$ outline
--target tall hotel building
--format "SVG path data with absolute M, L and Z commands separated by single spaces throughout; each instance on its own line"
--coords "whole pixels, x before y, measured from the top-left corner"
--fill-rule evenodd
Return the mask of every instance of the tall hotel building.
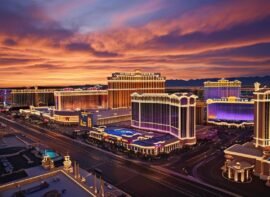
M 55 89 L 39 89 L 36 87 L 33 89 L 13 89 L 11 92 L 11 101 L 13 106 L 21 106 L 19 107 L 26 106 L 53 106 L 54 104 L 54 93 Z
M 211 99 L 219 99 L 225 97 L 240 97 L 241 89 L 241 82 L 237 80 L 233 81 L 225 80 L 226 79 L 221 79 L 215 82 L 209 81 L 204 82 L 204 100 Z
M 157 73 L 143 73 L 137 70 L 135 72 L 129 73 L 113 73 L 111 77 L 108 77 L 108 107 L 111 108 L 126 108 L 131 106 L 131 99 L 130 95 L 135 92 L 142 93 L 164 93 L 165 91 L 165 77 L 162 77 L 161 74 Z
M 196 144 L 196 102 L 197 96 L 192 94 L 184 93 L 176 93 L 172 94 L 162 93 L 158 94 L 148 93 L 138 94 L 140 93 L 132 93 L 132 118 L 131 125 L 136 128 L 156 131 L 161 132 L 168 133 L 176 137 L 181 141 L 186 144 Z
M 254 133 L 255 139 L 255 143 L 256 147 L 270 147 L 270 89 L 263 88 L 255 92 L 254 91 L 255 111 L 255 124 L 254 128 L 255 132 Z
M 68 90 L 56 91 L 54 92 L 55 100 L 55 104 L 56 110 L 61 111 L 70 110 L 70 111 L 74 110 L 78 110 L 95 109 L 107 108 L 107 98 L 108 94 L 107 90 L 84 90 L 78 89 L 80 90 Z
M 211 124 L 230 126 L 242 127 L 252 125 L 254 124 L 254 101 L 252 100 L 240 98 L 232 97 L 226 97 L 228 98 L 216 99 L 209 99 L 205 102 L 207 102 L 207 122 Z

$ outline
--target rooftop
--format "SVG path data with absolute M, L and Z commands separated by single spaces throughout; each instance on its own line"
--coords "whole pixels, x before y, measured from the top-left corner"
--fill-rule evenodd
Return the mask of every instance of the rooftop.
M 270 88 L 264 87 L 265 88 L 260 88 L 260 89 L 254 92 L 254 94 L 263 93 L 270 93 Z
M 108 118 L 114 116 L 122 116 L 130 114 L 131 116 L 131 109 L 129 108 L 125 108 L 121 109 L 104 109 L 92 110 L 88 110 L 88 112 L 92 114 L 92 117 L 95 121 L 95 119 Z
M 164 134 L 166 135 L 156 136 L 155 136 L 151 138 L 144 140 L 139 140 L 132 143 L 138 145 L 143 146 L 154 146 L 158 144 L 163 143 L 164 145 L 172 142 L 178 141 L 178 138 L 175 137 L 169 134 Z
M 112 127 L 108 128 L 105 128 L 105 132 L 111 135 L 119 136 L 120 137 L 124 135 L 127 136 L 132 136 L 138 133 L 137 131 L 131 129 L 121 128 L 117 128 Z
M 20 191 L 30 197 L 40 196 L 44 196 L 48 195 L 49 192 L 56 194 L 64 194 L 65 197 L 72 197 L 77 196 L 84 197 L 91 196 L 91 193 L 83 188 L 80 184 L 78 184 L 71 178 L 66 174 L 61 171 L 56 171 L 58 172 L 50 172 L 46 173 L 47 175 L 41 177 L 40 175 L 36 176 L 20 181 L 18 181 L 16 185 L 11 183 L 9 187 L 0 187 L 0 195 L 3 196 L 12 196 L 16 193 L 20 192 Z M 19 187 L 17 186 L 20 185 Z
M 228 148 L 223 152 L 231 154 L 237 154 L 235 155 L 240 154 L 245 155 L 253 157 L 262 157 L 263 155 L 262 149 L 261 151 L 260 149 L 255 147 L 252 142 L 247 142 L 249 143 L 246 143 L 242 145 L 238 144 L 234 144 L 234 145 Z

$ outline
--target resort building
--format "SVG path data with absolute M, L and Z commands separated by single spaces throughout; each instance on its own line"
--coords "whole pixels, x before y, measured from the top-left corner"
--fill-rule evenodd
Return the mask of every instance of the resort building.
M 113 73 L 112 76 L 108 77 L 108 107 L 111 108 L 127 108 L 131 106 L 131 99 L 130 95 L 135 92 L 142 93 L 164 93 L 165 91 L 165 77 L 162 77 L 160 73 L 144 73 L 137 70 L 135 72 L 127 73 Z
M 229 98 L 213 99 L 209 99 L 205 102 L 207 102 L 207 123 L 218 125 L 229 126 L 241 127 L 248 126 L 252 126 L 254 123 L 254 101 L 252 100 L 244 99 L 233 97 L 227 97 Z
M 53 116 L 51 120 L 59 124 L 66 125 L 78 125 L 79 121 L 79 117 L 80 111 L 54 111 L 54 112 Z
M 148 93 L 138 94 L 140 93 L 134 93 L 131 95 L 132 99 L 132 118 L 131 125 L 136 128 L 149 130 L 161 132 L 170 134 L 176 137 L 186 144 L 196 144 L 196 98 L 198 97 L 193 94 L 187 93 L 176 93 L 172 94 L 162 93 L 158 94 Z
M 237 80 L 233 81 L 225 80 L 226 79 L 221 79 L 217 81 L 208 81 L 204 82 L 204 100 L 211 99 L 217 99 L 231 97 L 240 97 L 241 89 L 241 82 Z
M 11 92 L 11 98 L 12 106 L 24 107 L 25 106 L 54 106 L 54 94 L 55 89 L 39 89 L 36 87 L 33 89 L 13 89 Z
M 270 88 L 261 88 L 254 92 L 254 104 L 255 108 L 254 113 L 254 141 L 246 143 L 242 145 L 236 144 L 228 148 L 224 151 L 226 160 L 224 166 L 222 167 L 223 171 L 223 175 L 229 179 L 238 182 L 242 182 L 251 181 L 251 173 L 254 173 L 254 175 L 258 176 L 263 180 L 268 180 L 266 184 L 268 186 L 270 186 L 270 129 L 269 125 L 270 123 Z
M 139 130 L 130 129 L 122 128 L 118 128 L 108 127 L 110 128 L 102 127 L 95 127 L 90 130 L 89 134 L 89 138 L 93 140 L 102 141 L 120 146 L 130 151 L 146 156 L 155 156 L 166 153 L 167 154 L 173 151 L 182 147 L 179 139 L 169 134 L 164 134 Z
M 120 108 L 118 109 L 104 109 L 92 110 L 82 111 L 79 118 L 80 126 L 87 127 L 92 128 L 90 127 L 97 126 L 107 125 L 120 122 L 130 121 L 131 119 L 131 110 L 128 108 Z
M 24 116 L 28 119 L 31 116 L 35 116 L 44 121 L 47 122 L 49 121 L 64 125 L 78 125 L 79 123 L 79 119 L 80 111 L 58 111 L 53 108 L 55 107 L 38 107 L 30 106 L 30 109 L 21 109 L 19 110 L 20 114 Z
M 69 90 L 55 91 L 54 93 L 56 110 L 62 111 L 69 110 L 83 110 L 90 109 L 107 108 L 107 98 L 108 94 L 107 90 L 93 90 L 95 89 L 87 90 L 77 89 L 73 90 L 67 89 Z

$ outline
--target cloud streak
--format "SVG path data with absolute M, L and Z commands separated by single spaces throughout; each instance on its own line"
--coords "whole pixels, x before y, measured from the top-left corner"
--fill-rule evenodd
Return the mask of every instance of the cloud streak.
M 0 6 L 0 86 L 58 85 L 71 84 L 105 83 L 107 78 L 112 72 L 123 71 L 130 71 L 138 68 L 148 72 L 160 72 L 169 79 L 185 79 L 213 77 L 231 77 L 269 74 L 270 58 L 270 2 L 266 0 L 248 0 L 244 1 L 236 0 L 223 0 L 219 1 L 207 0 L 203 3 L 181 0 L 168 2 L 164 0 L 154 1 L 138 1 L 130 3 L 120 0 L 105 4 L 105 1 L 90 1 L 81 0 L 77 4 L 75 0 L 63 1 L 36 1 L 2 0 Z M 56 11 L 60 11 L 52 16 L 51 11 Z M 88 31 L 81 31 L 82 27 Z

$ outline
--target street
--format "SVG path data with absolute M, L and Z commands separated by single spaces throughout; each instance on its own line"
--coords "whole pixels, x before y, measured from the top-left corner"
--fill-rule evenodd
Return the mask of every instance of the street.
M 78 161 L 82 168 L 87 169 L 93 168 L 93 167 L 101 169 L 105 180 L 134 196 L 228 196 L 228 194 L 212 188 L 207 187 L 198 183 L 187 180 L 176 176 L 172 176 L 169 174 L 162 173 L 149 166 L 136 163 L 122 159 L 92 148 L 76 143 L 74 140 L 53 132 L 45 132 L 39 129 L 28 128 L 14 121 L 5 119 L 0 117 L 1 121 L 11 127 L 22 132 L 33 139 L 35 141 L 44 144 L 62 154 L 69 153 L 72 159 Z

